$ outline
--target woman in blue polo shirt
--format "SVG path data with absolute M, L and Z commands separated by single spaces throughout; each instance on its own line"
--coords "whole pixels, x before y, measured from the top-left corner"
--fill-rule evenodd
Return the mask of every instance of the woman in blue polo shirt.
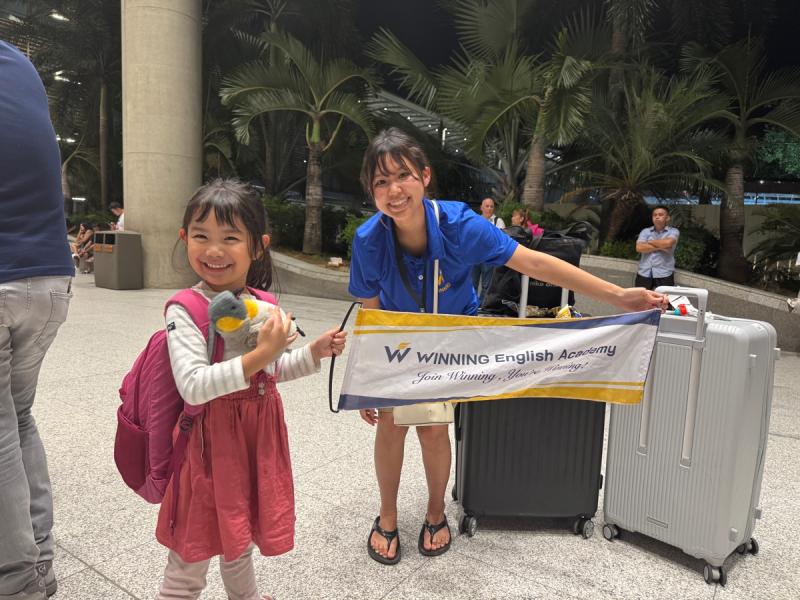
M 392 128 L 378 134 L 367 148 L 362 165 L 361 182 L 365 190 L 373 199 L 379 212 L 359 227 L 353 242 L 349 292 L 361 299 L 365 308 L 412 312 L 430 312 L 433 305 L 433 261 L 439 259 L 438 308 L 440 313 L 472 315 L 477 312 L 478 304 L 471 278 L 472 266 L 482 263 L 506 266 L 537 279 L 587 295 L 627 310 L 640 310 L 667 305 L 663 295 L 640 288 L 623 289 L 553 257 L 523 247 L 461 202 L 437 201 L 435 206 L 424 194 L 432 176 L 429 161 L 418 143 L 400 130 Z M 376 471 L 381 497 L 380 516 L 375 520 L 368 539 L 368 553 L 377 562 L 395 565 L 401 557 L 397 523 L 397 500 L 407 427 L 395 425 L 391 409 L 359 411 L 363 420 L 377 427 L 375 446 Z M 428 507 L 420 536 L 419 550 L 424 556 L 436 556 L 450 548 L 451 534 L 444 511 L 444 496 L 450 472 L 451 450 L 447 425 L 417 427 L 429 491 Z

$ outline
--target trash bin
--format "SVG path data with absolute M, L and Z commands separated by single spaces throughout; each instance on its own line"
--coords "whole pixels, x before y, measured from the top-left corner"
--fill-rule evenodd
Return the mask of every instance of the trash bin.
M 127 289 L 141 289 L 143 285 L 142 251 L 141 234 L 132 232 L 120 231 L 103 231 L 94 233 L 94 261 L 95 283 L 97 287 L 122 290 Z

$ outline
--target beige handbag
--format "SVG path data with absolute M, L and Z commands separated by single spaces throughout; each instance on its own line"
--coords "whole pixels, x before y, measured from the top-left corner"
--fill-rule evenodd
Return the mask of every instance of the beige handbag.
M 433 402 L 431 403 L 420 403 L 394 407 L 393 412 L 394 424 L 401 426 L 412 426 L 446 424 L 454 422 L 454 404 L 447 402 Z M 401 277 L 408 292 L 418 302 L 421 312 L 426 312 L 424 297 L 420 299 L 411 288 L 401 255 L 399 245 L 395 235 L 395 244 L 396 256 Z M 439 262 L 437 258 L 434 262 L 433 277 L 433 314 L 438 313 L 438 292 Z M 432 201 L 437 223 L 439 223 L 439 210 L 436 202 Z
M 448 424 L 454 422 L 454 404 L 447 402 L 435 402 L 433 403 L 423 403 L 394 407 L 393 412 L 394 424 L 400 426 L 415 426 Z

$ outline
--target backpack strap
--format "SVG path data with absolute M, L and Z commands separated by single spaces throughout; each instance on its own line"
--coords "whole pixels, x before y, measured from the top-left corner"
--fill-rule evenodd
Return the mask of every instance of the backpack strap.
M 259 300 L 261 300 L 272 304 L 278 307 L 278 303 L 273 294 L 269 292 L 260 289 L 249 287 L 247 287 L 248 292 Z
M 170 528 L 174 532 L 180 488 L 180 474 L 195 416 L 202 412 L 204 405 L 198 406 L 190 405 L 184 401 L 184 409 L 179 418 L 179 431 L 173 445 L 173 450 L 167 474 L 167 480 L 173 477 L 173 493 L 169 519 Z M 184 289 L 172 296 L 166 304 L 165 309 L 174 304 L 182 306 L 189 314 L 195 324 L 208 341 L 210 323 L 208 313 L 209 301 L 203 294 L 191 289 Z M 212 362 L 220 362 L 224 354 L 224 342 L 220 340 L 215 346 Z
M 165 313 L 168 307 L 174 304 L 179 304 L 188 312 L 193 321 L 201 331 L 209 325 L 208 309 L 209 301 L 203 294 L 190 288 L 179 291 L 174 294 L 167 302 L 164 309 Z M 207 330 L 203 333 L 207 336 Z

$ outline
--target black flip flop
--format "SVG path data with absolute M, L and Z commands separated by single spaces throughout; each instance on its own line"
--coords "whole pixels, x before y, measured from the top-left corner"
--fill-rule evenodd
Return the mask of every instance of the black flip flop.
M 445 514 L 444 520 L 436 525 L 431 525 L 426 518 L 423 524 L 419 535 L 418 548 L 421 555 L 426 556 L 438 556 L 449 550 L 452 542 L 452 534 Z M 436 533 L 446 527 L 451 537 L 445 545 L 435 550 L 426 550 L 424 547 L 424 534 L 426 530 L 428 531 L 431 541 Z
M 401 555 L 399 532 L 397 528 L 391 531 L 387 531 L 379 525 L 380 519 L 379 515 L 375 520 L 367 540 L 367 547 L 369 556 L 374 560 L 385 565 L 395 565 L 400 561 Z M 388 543 L 386 548 L 389 549 L 393 540 L 397 537 L 396 555 L 392 558 L 387 558 L 378 553 L 371 545 L 371 539 L 374 532 L 384 537 Z

